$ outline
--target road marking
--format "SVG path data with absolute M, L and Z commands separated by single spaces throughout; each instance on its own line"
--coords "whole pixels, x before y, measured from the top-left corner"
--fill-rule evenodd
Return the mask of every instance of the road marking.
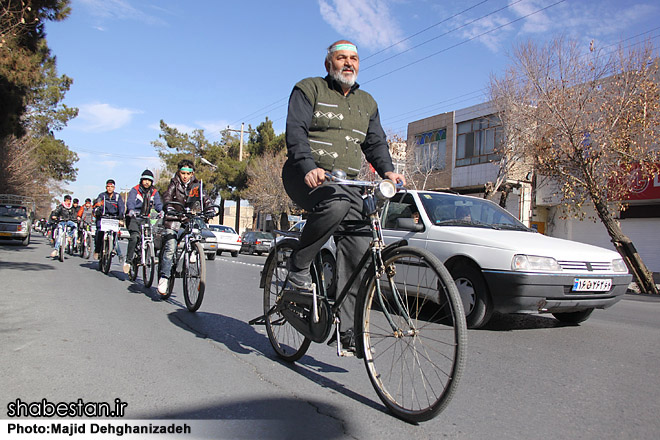
M 250 266 L 259 267 L 263 267 L 263 264 L 248 263 L 246 262 L 240 261 L 233 259 L 226 258 L 224 257 L 219 257 L 220 260 L 236 264 L 240 264 Z

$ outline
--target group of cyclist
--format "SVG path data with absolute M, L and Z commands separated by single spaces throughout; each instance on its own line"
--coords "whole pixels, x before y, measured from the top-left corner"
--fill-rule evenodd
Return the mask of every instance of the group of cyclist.
M 142 172 L 138 184 L 131 188 L 124 204 L 124 199 L 115 190 L 116 184 L 113 179 L 106 180 L 106 190 L 98 195 L 94 201 L 88 198 L 83 206 L 78 206 L 78 199 L 72 199 L 70 195 L 64 195 L 64 201 L 51 212 L 50 221 L 61 235 L 68 233 L 72 239 L 74 249 L 80 237 L 81 228 L 96 226 L 93 257 L 98 260 L 103 241 L 103 232 L 101 228 L 101 218 L 123 219 L 130 235 L 125 260 L 119 253 L 123 271 L 128 274 L 140 234 L 141 224 L 147 220 L 152 210 L 156 211 L 163 220 L 162 244 L 163 248 L 159 268 L 158 292 L 162 295 L 166 293 L 173 258 L 176 248 L 177 233 L 181 225 L 181 218 L 176 212 L 182 210 L 191 197 L 200 197 L 202 190 L 199 180 L 194 176 L 194 165 L 192 161 L 185 159 L 178 163 L 176 174 L 173 176 L 163 198 L 154 186 L 154 173 L 147 169 Z M 61 240 L 55 240 L 55 247 L 50 257 L 57 257 Z M 212 202 L 206 197 L 201 197 L 205 206 L 209 206 Z M 170 206 L 167 214 L 162 209 L 170 202 L 177 202 Z

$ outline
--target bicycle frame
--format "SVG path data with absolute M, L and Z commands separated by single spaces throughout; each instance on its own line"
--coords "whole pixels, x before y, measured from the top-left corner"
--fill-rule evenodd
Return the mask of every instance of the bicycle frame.
M 377 185 L 366 182 L 361 182 L 357 185 L 354 181 L 328 176 L 328 178 L 338 184 L 351 185 L 365 187 L 364 204 L 367 214 L 366 219 L 355 221 L 344 221 L 344 225 L 354 227 L 355 230 L 337 231 L 334 236 L 363 235 L 359 228 L 368 226 L 370 229 L 371 241 L 369 246 L 356 267 L 330 307 L 332 320 L 339 339 L 339 312 L 349 294 L 351 287 L 358 281 L 362 282 L 371 278 L 380 278 L 385 271 L 382 255 L 385 250 L 407 245 L 407 241 L 401 240 L 386 247 L 383 239 L 380 218 L 378 211 L 384 198 L 378 195 L 379 190 Z M 412 322 L 403 304 L 395 284 L 389 276 L 390 289 L 395 293 L 395 305 L 409 327 L 409 330 L 403 330 L 397 326 L 383 302 L 383 294 L 380 287 L 380 283 L 376 283 L 377 293 L 379 304 L 382 308 L 393 333 L 403 335 L 411 335 Z M 312 322 L 316 325 L 320 320 L 318 300 L 320 296 L 331 304 L 326 291 L 321 261 L 321 255 L 317 254 L 312 264 L 312 270 L 316 275 L 317 281 L 312 296 Z M 286 237 L 295 235 L 282 231 L 275 232 Z M 337 344 L 337 352 L 339 356 L 346 355 L 341 351 L 340 344 Z M 363 270 L 365 270 L 362 281 L 358 279 Z M 276 243 L 274 255 L 277 255 L 277 241 Z M 274 304 L 273 310 L 279 306 Z

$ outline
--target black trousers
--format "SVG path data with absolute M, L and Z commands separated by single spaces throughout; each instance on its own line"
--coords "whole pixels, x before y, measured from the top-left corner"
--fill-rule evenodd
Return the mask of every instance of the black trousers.
M 363 220 L 363 201 L 359 188 L 333 184 L 327 182 L 313 190 L 304 183 L 304 176 L 292 167 L 285 165 L 282 174 L 285 189 L 290 198 L 299 206 L 305 209 L 309 214 L 300 239 L 300 247 L 292 256 L 292 265 L 297 269 L 307 269 L 327 240 L 337 231 L 344 229 L 340 223 L 344 220 Z M 336 257 L 337 265 L 337 293 L 341 292 L 371 242 L 367 236 L 343 236 L 335 239 L 337 251 Z M 351 288 L 340 310 L 340 332 L 353 328 L 356 296 L 360 276 Z
M 130 263 L 133 258 L 139 236 L 140 236 L 141 232 L 140 228 L 141 224 L 144 220 L 131 217 L 127 217 L 128 223 L 127 229 L 130 235 L 129 240 L 127 247 L 126 262 Z

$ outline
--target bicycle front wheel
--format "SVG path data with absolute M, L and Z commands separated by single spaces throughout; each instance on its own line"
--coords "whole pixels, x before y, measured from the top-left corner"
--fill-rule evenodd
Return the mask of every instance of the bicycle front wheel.
M 201 305 L 203 298 L 205 289 L 206 265 L 204 252 L 201 244 L 197 242 L 192 243 L 190 253 L 184 254 L 183 280 L 184 290 L 184 297 L 187 308 L 191 312 L 197 311 Z
M 144 245 L 145 261 L 143 267 L 143 280 L 145 287 L 150 288 L 153 282 L 155 274 L 155 260 L 154 253 L 152 249 L 152 244 L 148 242 Z
M 387 251 L 383 256 L 385 271 L 378 280 L 371 279 L 359 296 L 357 304 L 356 328 L 361 330 L 362 352 L 366 368 L 372 384 L 380 399 L 399 418 L 414 423 L 429 420 L 444 409 L 453 396 L 465 366 L 467 335 L 466 323 L 461 301 L 451 275 L 440 261 L 432 254 L 425 250 L 413 247 L 404 246 Z
M 112 237 L 109 233 L 106 233 L 106 237 L 105 237 L 102 251 L 103 253 L 101 260 L 101 265 L 103 273 L 108 274 L 110 269 L 112 257 L 113 242 Z
M 288 272 L 288 261 L 293 251 L 297 245 L 297 241 L 285 239 L 276 244 L 276 254 L 272 253 L 268 258 L 264 269 L 265 274 L 263 305 L 265 324 L 270 343 L 279 357 L 288 362 L 293 362 L 301 358 L 309 348 L 311 341 L 293 327 L 281 313 L 278 306 L 282 296 Z

